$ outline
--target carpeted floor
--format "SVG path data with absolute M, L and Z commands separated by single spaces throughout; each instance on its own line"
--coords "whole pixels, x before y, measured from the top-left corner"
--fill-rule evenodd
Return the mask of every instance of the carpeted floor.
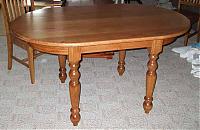
M 182 38 L 177 40 L 175 43 L 165 47 L 164 52 L 160 55 L 157 84 L 154 93 L 154 107 L 149 115 L 145 114 L 142 107 L 143 97 L 145 94 L 145 82 L 146 64 L 148 60 L 146 50 L 134 50 L 128 51 L 126 59 L 126 71 L 122 77 L 119 77 L 116 69 L 118 60 L 117 52 L 112 60 L 100 59 L 83 59 L 80 70 L 82 75 L 80 80 L 82 86 L 80 106 L 82 119 L 81 120 L 78 127 L 74 127 L 70 122 L 69 115 L 70 104 L 68 88 L 68 79 L 65 84 L 61 84 L 58 78 L 58 64 L 57 57 L 53 55 L 44 55 L 38 58 L 35 63 L 36 77 L 36 84 L 31 85 L 29 75 L 28 69 L 14 61 L 13 64 L 13 69 L 10 71 L 7 70 L 7 55 L 5 37 L 0 36 L 0 41 L 0 125 L 0 129 L 10 128 L 17 129 L 15 128 L 24 129 L 38 128 L 41 129 L 46 128 L 50 129 L 63 128 L 127 128 L 134 129 L 138 128 L 161 129 L 199 129 L 199 79 L 193 77 L 190 73 L 191 65 L 186 60 L 182 59 L 176 54 L 170 51 L 173 46 L 182 46 Z M 18 49 L 14 52 L 21 56 L 25 55 L 24 51 Z M 67 66 L 68 72 L 70 68 Z
M 35 62 L 36 78 L 36 84 L 32 85 L 30 81 L 29 73 L 28 69 L 14 61 L 12 71 L 7 71 L 7 54 L 5 36 L 0 36 L 0 129 L 71 129 L 91 129 L 102 128 L 106 129 L 110 128 L 121 129 L 181 129 L 195 130 L 199 129 L 199 91 L 200 82 L 198 78 L 195 78 L 190 74 L 191 66 L 186 60 L 182 59 L 178 55 L 171 51 L 172 47 L 183 46 L 183 38 L 180 38 L 172 44 L 164 48 L 164 52 L 160 56 L 159 63 L 157 84 L 154 93 L 154 106 L 152 110 L 148 115 L 144 113 L 142 105 L 145 92 L 145 87 L 146 63 L 148 62 L 147 51 L 143 49 L 137 50 L 132 50 L 127 52 L 126 61 L 126 70 L 123 76 L 119 76 L 116 69 L 118 60 L 117 52 L 112 60 L 100 59 L 83 59 L 80 70 L 81 74 L 81 99 L 80 103 L 81 115 L 81 120 L 78 126 L 74 127 L 71 123 L 69 118 L 70 112 L 70 102 L 68 88 L 69 77 L 65 84 L 61 84 L 58 77 L 58 63 L 57 56 L 47 54 L 37 58 Z M 14 53 L 20 56 L 26 56 L 26 52 L 16 47 Z M 69 71 L 68 65 L 66 70 Z

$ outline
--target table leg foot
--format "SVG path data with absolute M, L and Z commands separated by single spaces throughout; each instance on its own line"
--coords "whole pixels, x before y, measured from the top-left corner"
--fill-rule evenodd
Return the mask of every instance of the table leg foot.
M 145 102 L 144 100 L 143 106 L 145 113 L 147 113 L 148 114 L 151 110 L 153 106 L 152 100 L 153 102 L 153 97 L 149 98 L 145 96 L 144 98 Z
M 65 83 L 66 77 L 67 79 L 66 68 L 66 56 L 63 55 L 59 55 L 58 58 L 59 62 L 59 66 L 60 66 L 59 70 L 60 74 L 59 72 L 59 78 L 61 81 L 61 83 Z
M 80 111 L 80 109 L 75 109 L 71 108 L 71 112 L 70 119 L 74 126 L 77 126 L 79 122 L 81 117 L 79 113 Z
M 164 41 L 160 40 L 157 40 L 152 43 L 152 47 L 150 48 L 148 48 L 149 54 L 149 60 L 147 65 L 148 69 L 146 75 L 146 96 L 144 98 L 145 102 L 144 100 L 143 106 L 145 113 L 149 113 L 151 110 L 153 106 L 153 102 L 152 104 L 153 98 L 153 92 L 155 87 L 157 76 L 156 71 L 158 67 L 158 65 L 157 61 L 159 53 L 162 51 L 162 42 Z
M 124 50 L 120 51 L 119 52 L 119 60 L 117 69 L 120 76 L 122 76 L 125 71 L 125 61 L 126 51 Z
M 60 68 L 59 70 L 60 74 L 59 72 L 59 78 L 61 81 L 61 83 L 65 83 L 66 77 L 67 79 L 66 68 Z

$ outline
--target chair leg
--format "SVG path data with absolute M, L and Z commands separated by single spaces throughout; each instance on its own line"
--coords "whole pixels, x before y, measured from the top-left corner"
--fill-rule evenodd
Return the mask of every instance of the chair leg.
M 34 54 L 33 47 L 32 49 L 29 45 L 28 50 L 28 61 L 30 74 L 31 82 L 33 85 L 35 82 L 35 77 L 34 64 Z
M 37 53 L 39 53 L 35 50 L 33 50 L 33 55 L 35 60 L 37 57 Z
M 189 32 L 187 32 L 184 37 L 184 46 L 187 46 L 188 42 L 189 34 Z
M 8 70 L 11 70 L 12 68 L 12 63 L 13 49 L 13 42 L 10 36 L 8 36 L 7 40 L 7 44 L 8 58 Z
M 200 42 L 200 17 L 197 25 L 197 42 Z

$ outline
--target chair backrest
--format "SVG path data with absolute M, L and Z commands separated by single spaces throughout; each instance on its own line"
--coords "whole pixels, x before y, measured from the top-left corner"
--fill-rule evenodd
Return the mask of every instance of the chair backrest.
M 34 0 L 1 0 L 3 12 L 4 13 L 4 17 L 8 17 L 8 21 L 10 22 L 14 20 L 18 17 L 22 15 L 27 12 L 34 10 Z
M 181 9 L 181 5 L 191 6 L 195 7 L 200 8 L 200 0 L 179 0 L 178 5 L 178 9 L 179 11 Z
M 4 18 L 4 22 L 7 36 L 9 33 L 10 35 L 10 28 L 9 26 L 10 22 L 11 22 L 20 16 L 26 13 L 27 12 L 34 10 L 34 0 L 1 0 L 2 10 Z

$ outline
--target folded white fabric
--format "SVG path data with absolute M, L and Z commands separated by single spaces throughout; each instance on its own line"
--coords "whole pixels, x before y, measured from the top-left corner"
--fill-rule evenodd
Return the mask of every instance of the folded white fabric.
M 197 43 L 190 46 L 182 47 L 173 48 L 172 51 L 178 53 L 179 53 L 181 58 L 186 58 L 188 62 L 192 63 L 192 67 L 191 74 L 193 74 L 194 77 L 196 77 L 200 78 L 200 43 Z
M 186 46 L 182 47 L 172 48 L 172 51 L 180 54 L 181 56 L 181 58 L 187 58 L 183 56 L 185 55 L 183 54 L 186 54 L 190 49 L 191 51 L 191 46 Z

